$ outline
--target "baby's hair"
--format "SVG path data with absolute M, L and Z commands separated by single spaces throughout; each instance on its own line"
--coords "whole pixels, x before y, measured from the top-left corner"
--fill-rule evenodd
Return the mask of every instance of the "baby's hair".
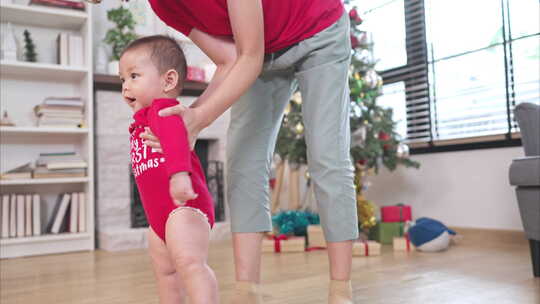
M 163 35 L 154 35 L 137 39 L 130 43 L 122 52 L 120 57 L 131 50 L 137 49 L 143 47 L 148 48 L 151 60 L 161 75 L 171 69 L 174 69 L 179 75 L 179 79 L 177 87 L 179 94 L 182 89 L 182 85 L 187 75 L 187 65 L 185 55 L 179 43 L 173 38 Z

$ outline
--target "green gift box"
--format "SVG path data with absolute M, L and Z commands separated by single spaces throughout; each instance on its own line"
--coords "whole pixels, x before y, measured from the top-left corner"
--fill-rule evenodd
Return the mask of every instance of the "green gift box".
M 404 232 L 404 222 L 394 222 L 390 223 L 382 222 L 377 222 L 376 226 L 370 229 L 369 235 L 369 239 L 377 241 L 382 244 L 392 244 L 394 237 L 398 237 L 403 236 Z

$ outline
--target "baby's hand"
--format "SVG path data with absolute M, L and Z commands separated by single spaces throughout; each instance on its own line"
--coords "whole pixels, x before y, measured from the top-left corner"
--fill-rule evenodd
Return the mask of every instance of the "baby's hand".
M 179 205 L 184 205 L 188 200 L 192 200 L 198 197 L 198 194 L 195 193 L 192 187 L 191 178 L 187 172 L 178 172 L 173 175 L 170 180 L 170 194 L 175 204 Z

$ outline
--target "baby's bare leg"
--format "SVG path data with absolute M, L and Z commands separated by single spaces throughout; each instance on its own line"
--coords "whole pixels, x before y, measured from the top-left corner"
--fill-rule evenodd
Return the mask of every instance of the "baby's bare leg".
M 149 251 L 152 261 L 154 272 L 157 282 L 160 301 L 161 304 L 179 304 L 184 303 L 185 296 L 185 292 L 179 275 L 176 271 L 175 267 L 164 242 L 156 234 L 151 228 L 149 228 L 148 235 Z
M 166 237 L 167 247 L 171 257 L 174 262 L 176 269 L 185 285 L 187 293 L 192 304 L 214 304 L 219 302 L 217 281 L 213 271 L 207 264 L 209 246 L 210 230 L 209 224 L 204 214 L 198 210 L 188 207 L 181 207 L 171 213 L 166 225 Z

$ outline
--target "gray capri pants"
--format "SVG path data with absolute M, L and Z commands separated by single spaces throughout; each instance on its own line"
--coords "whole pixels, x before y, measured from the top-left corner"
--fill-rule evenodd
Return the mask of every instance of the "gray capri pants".
M 269 203 L 269 173 L 277 136 L 285 107 L 298 85 L 303 98 L 302 111 L 307 149 L 308 169 L 313 182 L 322 226 L 327 241 L 334 242 L 356 239 L 358 235 L 358 225 L 354 184 L 354 172 L 350 157 L 350 127 L 349 123 L 350 103 L 348 83 L 348 74 L 351 53 L 349 19 L 345 12 L 337 22 L 315 35 L 302 41 L 274 60 L 270 60 L 264 63 L 263 70 L 251 88 L 232 106 L 227 146 L 227 194 L 230 210 L 232 232 L 263 232 L 272 230 L 272 224 Z

